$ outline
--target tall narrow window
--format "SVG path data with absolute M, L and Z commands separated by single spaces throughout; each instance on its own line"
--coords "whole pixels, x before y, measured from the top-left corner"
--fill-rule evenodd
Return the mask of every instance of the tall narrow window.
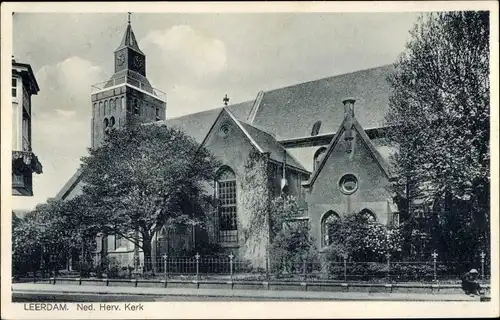
M 115 99 L 111 99 L 110 101 L 111 111 L 110 110 L 111 114 L 115 114 L 116 110 L 116 101 Z
M 16 78 L 12 78 L 12 97 L 17 97 L 17 80 Z
M 161 120 L 160 116 L 160 112 L 159 108 L 155 108 L 155 113 L 156 119 L 157 121 Z
M 318 149 L 315 154 L 314 157 L 313 169 L 316 170 L 318 166 L 321 162 L 325 155 L 327 149 L 326 147 L 322 147 Z
M 109 123 L 109 121 L 106 117 L 103 122 L 103 130 L 104 134 L 108 134 L 109 132 L 109 127 L 108 129 Z
M 108 115 L 109 113 L 108 105 L 108 101 L 106 101 L 108 100 L 104 101 L 104 115 Z
M 140 112 L 138 101 L 139 100 L 135 99 L 133 101 L 134 105 L 133 103 L 134 114 L 139 116 Z
M 218 210 L 219 214 L 219 242 L 238 244 L 237 219 L 236 186 L 236 177 L 233 170 L 228 167 L 224 167 L 219 170 L 217 177 L 217 194 L 219 202 Z
M 321 230 L 322 246 L 328 246 L 332 244 L 335 233 L 339 226 L 340 218 L 334 211 L 330 210 L 331 211 L 326 212 L 323 217 L 321 221 Z
M 318 121 L 314 123 L 311 131 L 311 136 L 315 136 L 318 135 L 318 134 L 320 130 L 321 125 L 321 121 Z
M 22 147 L 23 151 L 31 151 L 30 140 L 29 134 L 29 130 L 30 122 L 28 118 L 24 117 L 23 116 L 22 123 L 22 139 L 23 139 L 22 143 Z
M 99 102 L 99 116 L 103 116 L 104 114 L 103 103 L 101 102 Z

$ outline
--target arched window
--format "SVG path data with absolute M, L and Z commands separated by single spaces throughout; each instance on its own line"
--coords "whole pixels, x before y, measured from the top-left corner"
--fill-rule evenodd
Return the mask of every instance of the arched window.
M 323 215 L 321 222 L 321 232 L 322 246 L 329 246 L 332 242 L 332 240 L 334 236 L 334 234 L 338 227 L 338 223 L 340 222 L 340 218 L 338 214 L 331 210 L 330 210 Z
M 104 118 L 103 123 L 103 130 L 104 134 L 107 134 L 109 129 L 108 126 L 109 128 L 109 122 L 108 118 Z
M 371 210 L 367 209 L 364 209 L 360 211 L 360 215 L 361 215 L 366 218 L 367 222 L 370 223 L 376 223 L 377 221 L 376 216 Z
M 115 124 L 115 120 L 114 116 L 111 116 L 109 122 L 109 127 L 113 128 Z
M 318 134 L 320 130 L 321 125 L 321 121 L 318 121 L 314 123 L 311 131 L 311 136 L 315 136 L 318 135 Z
M 93 106 L 92 113 L 92 117 L 95 118 L 97 114 L 97 103 L 94 103 Z
M 313 169 L 316 170 L 318 166 L 321 162 L 323 158 L 325 155 L 327 149 L 326 147 L 322 147 L 318 149 L 314 155 L 314 158 Z
M 104 101 L 104 115 L 108 115 L 109 113 L 108 105 L 108 101 L 106 101 L 108 100 Z
M 103 103 L 101 102 L 99 102 L 99 116 L 103 116 L 104 114 Z
M 112 99 L 110 100 L 111 108 L 111 114 L 115 114 L 116 110 L 116 99 Z
M 234 172 L 231 168 L 224 166 L 218 170 L 216 177 L 216 196 L 218 200 L 219 228 L 218 236 L 219 242 L 228 243 L 238 243 L 237 221 L 236 184 L 236 177 Z
M 140 110 L 138 100 L 135 98 L 134 97 L 133 103 L 133 107 L 134 113 L 135 115 L 139 115 L 140 114 Z

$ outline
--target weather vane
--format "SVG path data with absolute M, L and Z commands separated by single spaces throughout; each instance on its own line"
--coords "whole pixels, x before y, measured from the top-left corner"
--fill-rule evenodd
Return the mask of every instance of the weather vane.
M 227 106 L 230 99 L 228 97 L 226 93 L 223 99 L 224 105 Z

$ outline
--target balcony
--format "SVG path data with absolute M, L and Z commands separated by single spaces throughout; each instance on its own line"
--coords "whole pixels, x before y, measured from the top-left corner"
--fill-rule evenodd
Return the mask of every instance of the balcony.
M 12 195 L 19 196 L 33 196 L 32 185 L 32 176 L 33 172 L 38 174 L 42 173 L 42 166 L 38 159 L 33 152 L 25 151 L 12 151 Z
M 113 78 L 107 81 L 95 84 L 91 86 L 91 94 L 99 92 L 108 88 L 122 84 L 127 84 L 133 87 L 140 89 L 149 93 L 163 101 L 166 101 L 166 93 L 160 90 L 154 88 L 148 84 L 131 77 L 127 76 L 120 76 L 122 77 Z

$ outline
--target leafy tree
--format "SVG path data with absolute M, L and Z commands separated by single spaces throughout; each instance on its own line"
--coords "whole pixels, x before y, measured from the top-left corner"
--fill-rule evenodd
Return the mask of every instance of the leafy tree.
M 76 253 L 82 258 L 91 259 L 90 254 L 93 248 L 93 237 L 96 232 L 95 226 L 88 223 L 80 213 L 82 208 L 80 199 L 76 198 L 66 202 L 51 200 L 44 204 L 39 205 L 31 212 L 21 219 L 13 216 L 13 242 L 12 246 L 13 254 L 13 273 L 24 273 L 28 271 L 45 270 L 53 270 L 65 266 L 69 259 Z
M 93 150 L 89 150 L 90 155 L 82 159 L 83 179 L 84 185 L 83 192 L 94 221 L 102 226 L 102 230 L 107 234 L 117 234 L 129 240 L 143 250 L 145 259 L 145 271 L 152 271 L 151 260 L 152 241 L 154 234 L 164 226 L 172 228 L 179 224 L 200 224 L 207 202 L 204 192 L 205 183 L 213 180 L 218 163 L 210 153 L 181 131 L 174 128 L 168 128 L 164 125 L 130 125 L 121 130 L 111 131 L 103 145 Z
M 356 261 L 383 261 L 387 252 L 393 256 L 398 256 L 401 250 L 402 237 L 399 228 L 384 225 L 370 221 L 366 214 L 355 212 L 344 216 L 344 217 L 335 221 L 329 228 L 329 245 L 326 251 L 328 260 L 336 260 L 340 258 L 347 257 L 354 259 Z
M 420 17 L 411 34 L 411 39 L 407 44 L 406 49 L 395 65 L 395 72 L 389 79 L 393 89 L 390 99 L 390 108 L 386 118 L 390 128 L 388 138 L 398 149 L 392 159 L 396 173 L 402 178 L 394 187 L 405 199 L 401 201 L 403 218 L 410 221 L 419 210 L 418 203 L 428 203 L 437 199 L 444 199 L 446 203 L 436 215 L 444 214 L 453 219 L 456 200 L 463 200 L 472 202 L 470 214 L 480 232 L 476 236 L 482 238 L 486 247 L 489 239 L 489 195 L 490 173 L 489 129 L 490 113 L 489 52 L 489 12 L 477 11 L 433 13 Z M 406 239 L 413 231 L 414 224 L 408 223 L 405 232 Z M 439 218 L 436 216 L 434 230 L 439 230 Z
M 299 221 L 294 218 L 300 216 L 300 209 L 295 197 L 291 196 L 282 196 L 274 199 L 271 203 L 270 214 L 271 234 L 270 255 L 278 264 L 274 264 L 275 269 L 292 271 L 296 265 L 302 266 L 302 260 L 313 261 L 317 258 L 317 251 L 314 244 L 314 240 L 310 235 L 310 229 L 307 221 Z

